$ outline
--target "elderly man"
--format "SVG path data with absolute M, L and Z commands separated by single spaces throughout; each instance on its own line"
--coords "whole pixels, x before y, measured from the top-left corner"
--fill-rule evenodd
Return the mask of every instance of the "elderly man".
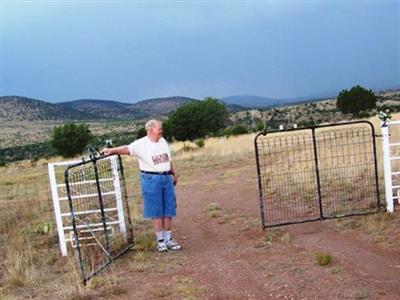
M 112 148 L 105 148 L 100 152 L 104 155 L 118 154 L 135 156 L 138 160 L 140 171 L 140 175 L 143 200 L 143 214 L 144 218 L 152 219 L 153 226 L 157 240 L 157 250 L 160 252 L 171 250 L 180 250 L 181 246 L 174 241 L 171 234 L 172 218 L 176 216 L 176 199 L 174 185 L 176 185 L 178 178 L 177 174 L 171 162 L 171 157 L 169 145 L 162 136 L 163 131 L 161 122 L 157 120 L 149 120 L 145 126 L 147 133 L 145 137 L 139 139 L 128 145 Z

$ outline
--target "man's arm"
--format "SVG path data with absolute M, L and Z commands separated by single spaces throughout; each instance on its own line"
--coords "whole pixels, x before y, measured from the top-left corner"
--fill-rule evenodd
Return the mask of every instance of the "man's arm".
M 123 155 L 128 155 L 130 154 L 129 149 L 127 145 L 125 145 L 123 146 L 111 148 L 105 148 L 100 151 L 101 154 L 104 155 L 118 154 Z
M 178 175 L 176 171 L 176 170 L 172 164 L 171 162 L 171 172 L 173 177 L 174 185 L 176 185 L 178 181 Z

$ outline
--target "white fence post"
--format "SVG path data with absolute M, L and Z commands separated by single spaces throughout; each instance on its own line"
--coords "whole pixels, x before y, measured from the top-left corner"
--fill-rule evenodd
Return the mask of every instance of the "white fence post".
M 387 212 L 391 213 L 394 211 L 393 196 L 392 178 L 391 161 L 390 153 L 389 136 L 389 124 L 388 126 L 389 121 L 384 121 L 386 122 L 382 122 L 381 130 L 383 141 L 382 139 L 383 153 L 384 168 L 385 188 L 386 202 L 387 208 Z
M 111 158 L 111 163 L 112 169 L 111 167 L 112 172 L 113 182 L 115 193 L 116 203 L 118 215 L 119 224 L 121 233 L 122 233 L 125 239 L 126 242 L 127 240 L 127 235 L 125 219 L 124 212 L 123 201 L 122 197 L 121 186 L 118 169 L 117 157 L 115 156 Z
M 54 166 L 54 164 L 49 162 L 48 167 L 49 179 L 50 181 L 52 197 L 53 204 L 55 216 L 59 239 L 60 247 L 61 252 L 62 256 L 67 256 L 67 248 L 65 238 L 64 230 L 62 220 L 60 205 L 58 192 Z

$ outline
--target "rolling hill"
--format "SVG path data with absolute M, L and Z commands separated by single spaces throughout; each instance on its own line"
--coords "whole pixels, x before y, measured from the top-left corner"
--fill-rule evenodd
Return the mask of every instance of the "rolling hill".
M 18 96 L 4 96 L 0 98 L 0 122 L 9 121 L 70 121 L 75 120 L 79 121 L 90 120 L 139 120 L 153 117 L 157 118 L 167 116 L 170 112 L 174 111 L 180 106 L 191 101 L 200 101 L 192 98 L 178 96 L 143 100 L 136 103 L 128 103 L 109 100 L 87 99 L 82 99 L 58 103 L 49 103 L 41 100 Z M 242 106 L 233 104 L 227 104 L 228 109 L 231 113 L 248 109 Z
M 173 96 L 174 97 L 159 98 L 149 99 L 141 101 L 131 104 L 131 107 L 150 114 L 162 115 L 166 115 L 172 111 L 174 111 L 180 106 L 188 102 L 193 101 L 197 101 L 196 99 L 188 98 L 187 97 Z
M 13 121 L 27 121 L 50 120 L 54 121 L 73 120 L 86 120 L 95 119 L 96 117 L 89 113 L 83 112 L 68 108 L 64 108 L 54 104 L 39 100 L 20 96 L 4 96 L 0 98 L 0 121 L 6 122 Z
M 146 112 L 144 112 L 139 109 L 132 107 L 132 104 L 108 100 L 83 99 L 71 101 L 58 103 L 54 105 L 67 109 L 70 109 L 82 112 L 87 114 L 94 115 L 99 119 L 139 119 L 148 117 L 150 115 Z

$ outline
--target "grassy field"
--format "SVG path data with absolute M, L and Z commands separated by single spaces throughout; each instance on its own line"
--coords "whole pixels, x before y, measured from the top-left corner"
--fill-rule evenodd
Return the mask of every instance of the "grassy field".
M 48 161 L 43 159 L 36 161 L 23 161 L 12 163 L 1 169 L 0 192 L 0 273 L 0 299 L 48 298 L 71 299 L 84 299 L 88 297 L 97 298 L 100 294 L 112 297 L 118 297 L 124 290 L 116 273 L 119 266 L 117 261 L 104 275 L 97 276 L 86 286 L 82 285 L 73 257 L 63 258 L 59 255 L 57 234 L 53 217 L 47 171 L 47 163 L 61 161 L 59 156 Z M 193 170 L 211 169 L 222 165 L 230 168 L 218 179 L 228 185 L 231 177 L 240 174 L 240 162 L 252 160 L 254 156 L 254 148 L 253 144 L 255 133 L 229 138 L 211 138 L 206 140 L 204 147 L 200 148 L 189 142 L 172 144 L 174 163 L 185 180 L 181 182 L 183 187 L 196 183 L 197 178 L 193 174 Z M 151 273 L 162 272 L 163 268 L 181 268 L 186 263 L 184 254 L 173 256 L 159 257 L 153 250 L 154 240 L 150 224 L 142 219 L 141 215 L 139 186 L 137 180 L 137 168 L 133 158 L 124 157 L 126 181 L 129 188 L 128 193 L 135 234 L 135 251 L 129 253 L 130 264 L 128 268 L 137 272 Z M 163 298 L 196 299 L 201 298 L 202 290 L 190 277 L 175 277 L 169 288 L 155 289 L 154 298 Z M 383 217 L 379 219 L 373 218 L 361 225 L 347 222 L 337 222 L 339 229 L 361 226 L 368 232 L 378 235 L 380 228 L 384 228 L 392 219 Z M 221 211 L 217 203 L 206 203 L 204 206 L 210 219 L 220 218 L 221 224 L 228 223 L 234 214 L 230 211 Z M 383 200 L 383 177 L 381 156 L 381 139 L 377 137 L 378 162 L 381 194 Z M 212 194 L 217 184 L 211 179 L 204 187 Z M 372 120 L 379 135 L 379 121 L 374 117 Z M 393 132 L 392 136 L 400 136 L 400 132 Z M 395 115 L 393 119 L 400 119 L 400 115 Z M 258 189 L 255 184 L 253 189 Z

